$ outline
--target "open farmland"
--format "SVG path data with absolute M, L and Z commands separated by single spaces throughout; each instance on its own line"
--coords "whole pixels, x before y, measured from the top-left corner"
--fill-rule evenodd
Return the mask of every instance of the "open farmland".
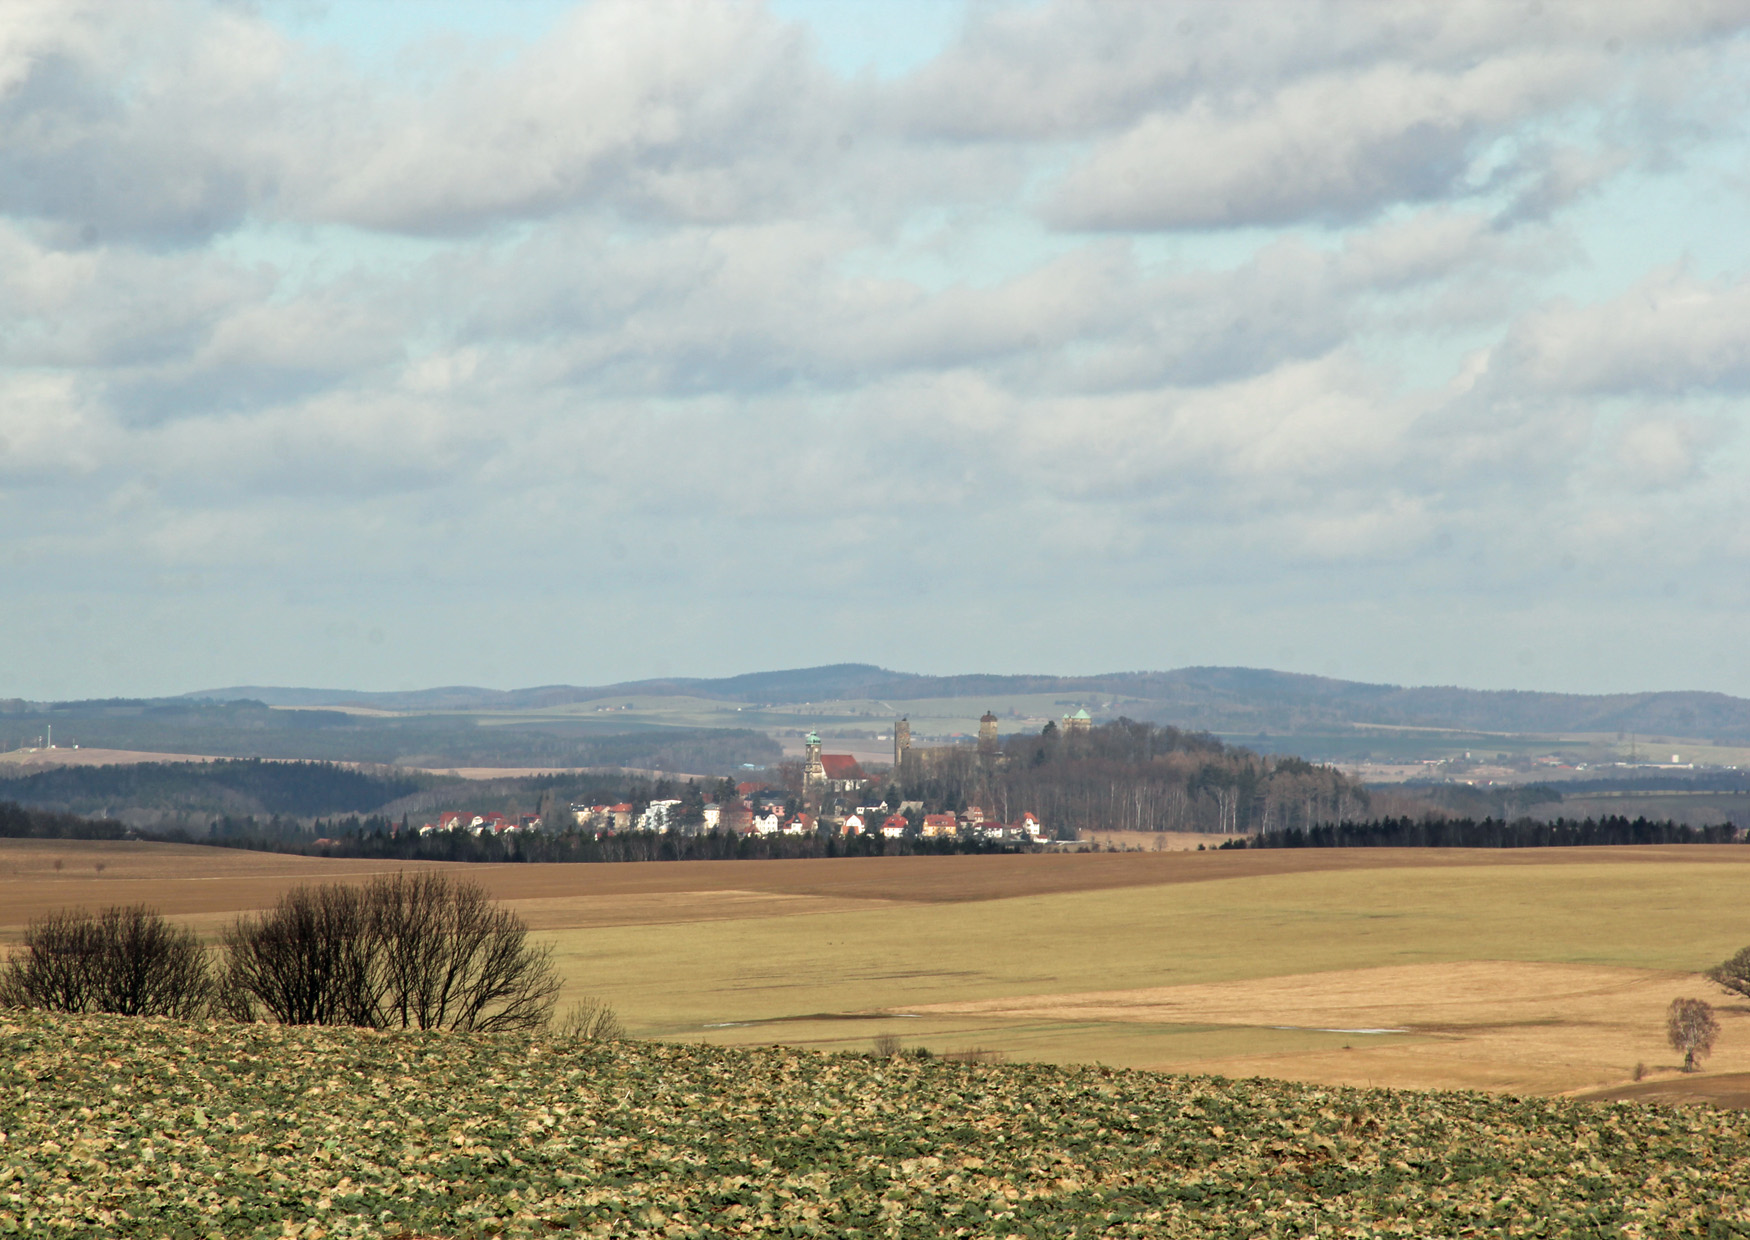
M 1709 1073 L 1750 1072 L 1750 1014 L 1695 975 L 1750 941 L 1750 848 L 1687 847 L 1499 851 L 1367 849 L 462 867 L 554 943 L 571 992 L 604 995 L 639 1037 L 862 1050 L 880 1033 L 939 1052 L 985 1048 L 1012 1059 L 1271 1076 L 1334 1083 L 1460 1087 L 1547 1093 L 1624 1087 L 1640 1063 L 1651 1082 L 1673 1077 L 1678 1057 L 1663 1044 L 1663 1007 L 1675 996 L 1714 1000 L 1724 1027 Z M 328 860 L 153 844 L 4 841 L 0 856 L 0 933 L 13 938 L 29 917 L 70 904 L 150 903 L 210 934 L 241 909 L 263 907 L 299 881 L 362 880 L 395 864 Z M 1683 1083 L 1705 1093 L 1706 1075 Z
M 0 1017 L 0 1231 L 160 1237 L 235 1236 L 725 1236 L 1297 1237 L 1311 1235 L 1744 1235 L 1750 1212 L 1750 1115 L 1708 1109 L 1675 1110 L 1453 1093 L 1388 1092 L 1035 1065 L 992 1065 L 644 1043 L 573 1045 L 507 1036 L 399 1034 L 32 1015 Z

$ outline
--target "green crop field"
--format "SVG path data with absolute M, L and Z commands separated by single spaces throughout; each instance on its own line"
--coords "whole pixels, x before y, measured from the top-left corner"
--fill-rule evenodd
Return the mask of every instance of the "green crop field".
M 1347 1089 L 1040 1065 L 989 1065 L 648 1043 L 572 1044 L 512 1037 L 403 1034 L 12 1014 L 0 1023 L 0 1234 L 151 1236 L 757 1236 L 1290 1237 L 1335 1235 L 1750 1236 L 1750 1114 L 1450 1093 Z

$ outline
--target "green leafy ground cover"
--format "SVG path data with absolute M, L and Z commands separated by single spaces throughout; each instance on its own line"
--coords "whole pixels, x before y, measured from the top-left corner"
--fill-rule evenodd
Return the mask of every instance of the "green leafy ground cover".
M 1166 1076 L 1092 1068 L 975 1064 L 644 1043 L 569 1046 L 530 1038 L 404 1034 L 9 1014 L 0 1019 L 0 1234 L 204 1236 L 547 1236 L 1029 1236 L 1750 1235 L 1750 1117 L 1740 1113 Z

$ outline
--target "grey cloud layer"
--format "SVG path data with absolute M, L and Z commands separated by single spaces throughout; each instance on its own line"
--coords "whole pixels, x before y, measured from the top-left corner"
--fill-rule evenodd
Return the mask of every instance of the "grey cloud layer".
M 1627 289 L 1585 299 L 1558 291 L 1564 273 L 1593 260 L 1569 209 L 1634 177 L 1683 175 L 1689 151 L 1742 136 L 1718 106 L 1742 92 L 1750 5 L 1056 5 L 975 7 L 959 42 L 906 78 L 841 80 L 817 62 L 806 34 L 753 4 L 605 2 L 581 6 L 542 41 L 499 61 L 441 65 L 417 82 L 372 78 L 232 4 L 14 5 L 0 39 L 0 515 L 60 514 L 14 540 L 12 567 L 47 592 L 75 565 L 122 583 L 197 571 L 275 598 L 341 596 L 353 576 L 423 566 L 395 588 L 415 599 L 469 555 L 495 580 L 620 581 L 630 593 L 759 579 L 777 544 L 823 568 L 818 593 L 786 587 L 800 605 L 890 607 L 897 579 L 952 580 L 992 599 L 1135 582 L 1140 607 L 1173 582 L 1262 581 L 1320 564 L 1355 595 L 1403 602 L 1488 575 L 1505 592 L 1607 540 L 1620 553 L 1586 579 L 1601 597 L 1690 558 L 1746 562 L 1742 399 L 1750 382 L 1750 276 L 1693 276 L 1680 238 L 1648 255 Z

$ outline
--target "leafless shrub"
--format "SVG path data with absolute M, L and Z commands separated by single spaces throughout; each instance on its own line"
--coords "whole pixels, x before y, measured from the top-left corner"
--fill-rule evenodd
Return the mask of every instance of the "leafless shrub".
M 491 903 L 481 887 L 426 873 L 383 877 L 362 888 L 331 886 L 297 889 L 261 918 L 241 919 L 226 936 L 228 959 L 225 1010 L 238 1017 L 252 1016 L 257 1006 L 269 1016 L 286 1024 L 344 1024 L 378 1028 L 446 1029 L 465 1032 L 542 1028 L 548 1023 L 560 984 L 548 948 L 528 944 L 526 926 L 515 914 Z
M 254 1015 L 258 1008 L 279 1023 L 293 1025 L 360 1025 L 378 1028 L 379 980 L 373 976 L 370 919 L 363 894 L 357 888 L 332 885 L 296 888 L 264 915 L 240 918 L 223 936 L 226 965 L 221 1008 L 234 1016 Z
M 31 923 L 25 932 L 22 950 L 10 958 L 0 979 L 0 1001 L 7 1005 L 44 1008 L 65 1012 L 96 1012 L 189 1018 L 206 1012 L 213 988 L 205 951 L 192 931 L 174 926 L 155 911 L 143 906 L 112 907 L 98 916 L 84 910 L 63 910 Z
M 1637 1062 L 1634 1067 L 1632 1074 L 1632 1080 L 1636 1082 L 1643 1080 L 1646 1074 L 1646 1065 L 1642 1062 Z
M 976 1047 L 963 1050 L 944 1052 L 940 1057 L 947 1062 L 973 1064 L 1005 1063 L 1006 1057 L 1002 1051 L 991 1048 Z
M 1696 1058 L 1708 1055 L 1719 1030 L 1711 1005 L 1700 999 L 1680 998 L 1673 1000 L 1668 1009 L 1668 1038 L 1670 1046 L 1685 1053 L 1683 1072 L 1694 1071 Z
M 576 1042 L 595 1042 L 619 1040 L 625 1036 L 624 1028 L 616 1013 L 604 1000 L 594 996 L 586 996 L 571 1005 L 557 1027 L 560 1039 Z
M 875 1056 L 889 1060 L 900 1054 L 902 1047 L 901 1040 L 898 1035 L 891 1033 L 883 1033 L 876 1036 L 873 1043 Z

